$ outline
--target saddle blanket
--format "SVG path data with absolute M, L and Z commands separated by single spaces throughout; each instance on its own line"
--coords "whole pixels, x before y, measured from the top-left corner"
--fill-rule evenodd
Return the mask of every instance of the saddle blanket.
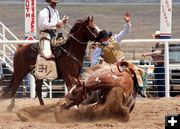
M 45 58 L 41 57 L 42 56 L 38 54 L 35 67 L 35 71 L 34 74 L 37 79 L 44 79 L 53 80 L 57 78 L 58 76 L 56 68 L 56 64 L 55 61 L 51 60 L 46 60 Z

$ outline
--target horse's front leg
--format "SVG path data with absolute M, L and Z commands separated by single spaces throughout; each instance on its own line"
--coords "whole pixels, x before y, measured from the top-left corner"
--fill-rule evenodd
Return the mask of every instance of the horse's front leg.
M 39 100 L 40 104 L 40 105 L 44 105 L 44 102 L 42 98 L 42 88 L 41 90 L 42 86 L 43 80 L 36 80 L 36 87 L 35 91 L 36 89 L 36 94 Z

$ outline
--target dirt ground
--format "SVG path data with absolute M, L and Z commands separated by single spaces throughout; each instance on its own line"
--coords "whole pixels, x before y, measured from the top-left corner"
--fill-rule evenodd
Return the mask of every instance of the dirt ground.
M 46 113 L 46 114 L 43 118 L 39 118 L 42 120 L 36 120 L 32 122 L 23 122 L 17 117 L 16 112 L 24 107 L 38 106 L 39 104 L 37 99 L 16 99 L 16 106 L 12 113 L 6 111 L 6 108 L 10 102 L 10 100 L 2 101 L 1 100 L 0 109 L 0 129 L 72 129 L 70 128 L 77 129 L 100 129 L 98 128 L 105 129 L 164 129 L 165 123 L 165 115 L 170 114 L 180 114 L 180 99 L 179 97 L 175 97 L 173 98 L 161 98 L 155 99 L 139 98 L 136 100 L 136 104 L 134 110 L 131 112 L 129 121 L 127 122 L 122 122 L 116 119 L 107 119 L 92 121 L 89 120 L 65 122 L 63 123 L 59 123 L 55 121 L 54 114 L 50 114 Z M 54 103 L 58 101 L 58 99 L 45 99 L 45 103 L 48 104 Z M 67 119 L 66 115 L 61 119 Z

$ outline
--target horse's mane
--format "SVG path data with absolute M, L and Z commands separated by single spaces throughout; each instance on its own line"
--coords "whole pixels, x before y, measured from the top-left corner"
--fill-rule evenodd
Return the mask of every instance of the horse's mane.
M 73 34 L 79 26 L 81 24 L 84 22 L 85 22 L 85 16 L 84 18 L 80 18 L 77 20 L 76 21 L 73 26 L 69 32 L 72 36 Z M 67 43 L 68 43 L 70 39 L 71 41 L 71 36 L 69 34 L 66 41 L 67 42 L 60 47 L 65 47 L 63 48 L 68 47 Z
M 74 33 L 74 32 L 81 23 L 85 21 L 82 19 L 78 19 L 75 23 L 71 29 L 69 33 L 71 34 Z
M 80 19 L 78 19 L 73 26 L 69 32 L 72 36 L 75 31 L 84 20 Z M 61 47 L 65 48 L 69 46 L 67 43 L 71 40 L 71 36 L 69 34 L 66 40 L 66 43 L 61 46 Z

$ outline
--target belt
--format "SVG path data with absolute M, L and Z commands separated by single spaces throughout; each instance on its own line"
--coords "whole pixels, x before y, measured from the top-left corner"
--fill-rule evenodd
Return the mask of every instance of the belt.
M 47 29 L 45 30 L 40 30 L 40 34 L 42 32 L 49 33 L 53 33 L 51 32 L 55 33 L 56 31 L 56 29 L 50 29 L 52 30 Z

